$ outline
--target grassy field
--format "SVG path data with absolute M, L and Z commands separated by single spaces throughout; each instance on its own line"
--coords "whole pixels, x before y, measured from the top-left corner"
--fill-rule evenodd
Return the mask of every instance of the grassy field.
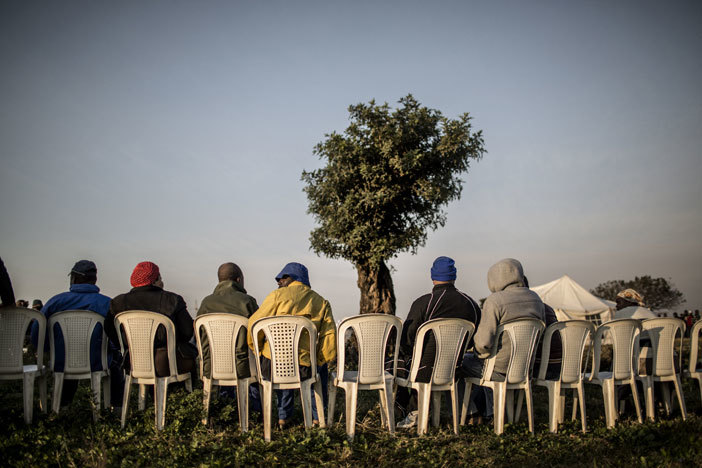
M 332 428 L 303 431 L 299 407 L 296 416 L 296 425 L 282 431 L 274 430 L 272 443 L 264 443 L 262 425 L 253 416 L 249 433 L 239 433 L 236 404 L 224 398 L 213 401 L 209 426 L 202 425 L 202 391 L 197 389 L 191 394 L 178 387 L 169 392 L 165 430 L 159 434 L 154 431 L 153 406 L 150 401 L 145 413 L 138 413 L 133 405 L 125 430 L 120 428 L 118 415 L 103 410 L 99 423 L 93 423 L 87 382 L 80 387 L 73 405 L 59 414 L 42 414 L 36 407 L 34 423 L 29 427 L 24 424 L 22 414 L 21 385 L 14 382 L 0 386 L 0 456 L 3 466 L 290 466 L 306 465 L 361 466 L 702 466 L 702 407 L 696 382 L 683 382 L 690 417 L 683 422 L 675 404 L 673 416 L 668 418 L 661 411 L 658 422 L 639 424 L 632 413 L 626 413 L 616 428 L 609 430 L 604 425 L 602 398 L 597 386 L 587 388 L 589 432 L 582 435 L 577 422 L 567 422 L 559 434 L 550 434 L 547 429 L 547 393 L 539 387 L 535 392 L 536 434 L 531 436 L 524 421 L 508 426 L 502 436 L 495 436 L 491 426 L 465 426 L 457 437 L 451 432 L 449 413 L 444 403 L 441 427 L 430 429 L 428 435 L 419 438 L 413 431 L 400 432 L 394 437 L 381 429 L 377 392 L 361 392 L 358 416 L 357 436 L 352 443 L 345 438 L 343 418 L 343 392 L 338 393 L 336 422 Z M 569 415 L 570 401 L 565 412 Z

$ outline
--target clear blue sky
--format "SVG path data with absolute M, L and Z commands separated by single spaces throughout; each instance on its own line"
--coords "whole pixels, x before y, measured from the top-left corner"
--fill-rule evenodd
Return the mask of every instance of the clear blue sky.
M 432 234 L 416 255 L 402 254 L 392 260 L 399 316 L 405 316 L 413 299 L 430 290 L 429 267 L 437 255 L 455 257 L 459 271 L 458 288 L 477 298 L 487 296 L 486 271 L 504 256 L 521 259 L 533 286 L 567 274 L 587 288 L 609 279 L 627 279 L 646 274 L 671 278 L 688 299 L 687 308 L 702 308 L 702 3 L 695 1 L 564 2 L 556 1 L 404 2 L 196 2 L 174 1 L 124 2 L 45 2 L 5 1 L 0 4 L 0 216 L 0 255 L 8 266 L 18 298 L 45 300 L 67 288 L 69 267 L 80 258 L 92 259 L 99 265 L 98 284 L 110 297 L 128 290 L 130 270 L 142 259 L 159 263 L 167 289 L 183 294 L 191 308 L 214 288 L 218 264 L 234 260 L 245 270 L 247 290 L 261 302 L 275 286 L 273 276 L 290 260 L 308 265 L 313 288 L 331 301 L 336 319 L 357 313 L 359 296 L 354 269 L 348 262 L 317 257 L 309 250 L 308 235 L 313 226 L 299 174 L 320 165 L 311 148 L 328 133 L 348 126 L 347 105 L 372 99 L 393 104 L 407 93 L 452 118 L 469 111 L 477 128 L 483 129 L 488 154 L 467 173 L 462 199 L 447 206 L 448 225 Z

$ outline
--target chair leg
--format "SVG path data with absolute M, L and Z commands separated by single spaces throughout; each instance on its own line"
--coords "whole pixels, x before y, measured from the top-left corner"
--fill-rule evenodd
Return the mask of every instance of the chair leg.
M 395 424 L 394 405 L 395 403 L 393 391 L 393 383 L 386 381 L 384 390 L 386 403 L 386 408 L 389 433 L 394 434 L 395 432 Z
M 272 396 L 273 392 L 271 382 L 264 381 L 260 385 L 262 392 L 260 393 L 262 396 L 263 415 L 264 423 L 264 440 L 270 443 L 271 439 L 271 432 L 272 406 Z
M 441 406 L 442 392 L 434 391 L 432 394 L 432 412 L 431 410 L 432 427 L 438 427 L 440 422 L 440 412 Z
M 524 393 L 526 401 L 528 421 L 529 429 L 532 434 L 534 433 L 534 425 L 533 404 L 533 400 L 531 390 L 531 386 L 528 382 L 524 390 Z
M 202 423 L 206 425 L 208 422 L 209 408 L 211 396 L 212 388 L 212 379 L 205 377 L 203 377 L 203 401 L 204 415 L 202 421 Z
M 31 424 L 33 417 L 33 408 L 34 386 L 35 377 L 34 374 L 28 373 L 23 375 L 23 394 L 24 416 L 26 424 Z
M 578 397 L 574 397 L 574 413 L 576 404 L 575 406 L 576 401 L 579 401 L 581 417 L 581 424 L 583 432 L 587 432 L 586 406 L 585 401 L 584 390 L 584 386 L 581 380 L 578 386 L 574 393 L 577 391 Z
M 565 418 L 565 413 L 566 397 L 562 390 L 559 388 L 557 401 L 558 405 L 557 410 L 558 408 L 558 420 L 559 424 L 563 423 Z
M 672 398 L 669 386 L 667 382 L 661 382 L 661 386 L 663 390 L 663 400 L 666 413 L 667 416 L 670 417 L 672 410 Z
M 675 380 L 673 380 L 673 384 L 674 384 L 681 412 L 683 420 L 686 420 L 687 416 L 686 406 L 684 398 L 684 394 L 682 392 L 680 376 L 679 374 L 675 374 Z
M 557 390 L 557 382 L 547 384 L 548 395 L 549 401 L 548 400 L 549 410 L 549 428 L 550 432 L 555 433 L 557 432 L 558 425 L 557 410 L 556 406 L 557 402 L 557 398 L 556 394 Z
M 576 420 L 579 404 L 579 398 L 577 395 L 581 393 L 578 391 L 579 392 L 574 391 L 573 402 L 572 416 L 571 420 Z
M 332 427 L 333 423 L 335 408 L 337 389 L 336 385 L 332 382 L 329 386 L 328 392 L 329 398 L 329 403 L 327 415 L 327 426 Z
M 138 403 L 138 410 L 140 411 L 144 411 L 145 409 L 146 397 L 146 387 L 144 384 L 140 384 L 139 386 Z
M 52 402 L 52 409 L 54 413 L 59 413 L 62 391 L 63 384 L 64 378 L 64 373 L 60 372 L 54 372 L 54 388 Z
M 504 426 L 506 405 L 506 382 L 497 382 L 493 388 L 494 420 L 494 430 L 497 435 L 502 434 L 504 430 Z
M 422 435 L 427 432 L 431 399 L 431 395 L 432 393 L 430 384 L 421 384 L 417 387 L 418 397 L 418 416 L 417 431 L 418 435 Z
M 464 425 L 467 417 L 467 413 L 470 401 L 470 396 L 472 388 L 472 383 L 465 379 L 464 382 L 465 382 L 464 395 L 462 403 L 460 422 L 460 425 Z
M 161 431 L 165 424 L 165 410 L 167 394 L 167 386 L 165 378 L 157 378 L 154 387 L 155 413 L 155 422 L 157 431 Z
M 130 374 L 125 374 L 125 380 L 123 396 L 123 401 L 121 419 L 121 427 L 124 428 L 126 423 L 126 418 L 128 410 L 132 378 Z
M 640 380 L 642 383 L 644 394 L 646 410 L 646 415 L 649 420 L 655 421 L 655 407 L 654 384 L 651 376 L 646 376 Z
M 39 377 L 40 401 L 40 408 L 43 413 L 46 414 L 48 409 L 47 388 L 47 377 L 46 372 Z
M 101 383 L 102 377 L 101 373 L 97 372 L 91 372 L 91 389 L 93 393 L 93 420 L 97 421 L 99 414 L 100 405 Z
M 380 409 L 381 421 L 381 427 L 385 429 L 388 427 L 387 406 L 387 399 L 383 388 L 378 390 L 379 396 Z
M 327 428 L 326 422 L 325 411 L 323 396 L 323 390 L 322 386 L 321 379 L 318 375 L 313 387 L 315 396 L 315 403 L 317 411 L 318 417 L 318 421 L 321 428 Z M 311 410 L 311 403 L 310 408 Z
M 300 393 L 303 413 L 304 425 L 305 429 L 308 429 L 312 427 L 312 421 L 311 398 L 311 382 L 309 380 L 301 382 Z
M 357 409 L 357 386 L 352 384 L 345 387 L 346 411 L 345 420 L 346 418 L 346 433 L 348 438 L 353 439 L 355 435 L 355 429 Z
M 458 391 L 456 383 L 454 382 L 450 389 L 450 395 L 452 415 L 452 422 L 453 426 L 454 434 L 458 435 L 459 431 L 459 424 L 458 395 Z
M 615 387 L 612 380 L 606 380 L 601 383 L 602 388 L 605 411 L 606 424 L 608 428 L 612 428 L 615 424 L 617 419 L 617 413 L 615 403 L 615 397 L 614 393 Z
M 237 384 L 237 405 L 239 414 L 239 418 L 240 426 L 242 432 L 248 432 L 248 421 L 249 399 L 249 386 L 248 381 L 239 381 Z
M 632 378 L 630 384 L 632 391 L 632 396 L 634 400 L 634 404 L 638 419 L 639 423 L 643 423 L 641 407 L 638 395 L 638 391 L 636 387 L 636 380 Z

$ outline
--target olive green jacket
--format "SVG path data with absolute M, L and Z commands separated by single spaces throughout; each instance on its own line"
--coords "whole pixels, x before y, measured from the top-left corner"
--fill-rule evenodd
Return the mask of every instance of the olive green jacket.
M 229 313 L 248 318 L 258 309 L 257 301 L 247 294 L 245 289 L 237 282 L 227 280 L 219 283 L 212 294 L 204 298 L 197 312 L 197 316 L 213 313 Z M 247 342 L 245 333 L 243 330 L 237 338 L 236 351 L 236 365 L 237 375 L 241 378 L 245 378 L 251 375 L 249 367 Z M 211 373 L 209 342 L 206 333 L 202 330 L 201 338 L 202 346 L 203 372 L 206 377 L 210 377 Z

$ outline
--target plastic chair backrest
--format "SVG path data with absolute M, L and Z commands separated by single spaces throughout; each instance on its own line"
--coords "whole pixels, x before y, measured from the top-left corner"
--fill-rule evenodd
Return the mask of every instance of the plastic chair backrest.
M 201 329 L 207 334 L 210 351 L 211 378 L 219 380 L 238 380 L 235 360 L 237 339 L 242 329 L 247 330 L 248 319 L 239 315 L 224 313 L 214 313 L 198 316 L 194 322 L 195 334 L 199 351 L 202 357 Z M 201 358 L 201 369 L 203 363 Z
M 316 350 L 317 332 L 312 322 L 304 316 L 274 316 L 260 319 L 254 323 L 251 331 L 256 356 L 260 355 L 258 340 L 259 333 L 263 332 L 271 353 L 271 382 L 283 384 L 300 382 L 299 363 L 299 344 L 303 330 L 307 330 L 309 336 L 311 371 L 311 376 L 316 376 Z M 260 359 L 257 359 L 257 373 L 261 376 Z
M 675 359 L 674 351 L 675 345 L 675 337 L 679 332 L 681 339 L 685 329 L 685 324 L 682 320 L 674 318 L 656 318 L 642 321 L 642 335 L 646 333 L 651 341 L 653 352 L 653 376 L 667 376 L 676 374 Z M 681 369 L 682 352 L 682 340 L 681 340 L 679 356 L 678 369 Z
M 633 360 L 634 356 L 638 356 L 638 338 L 641 328 L 641 321 L 634 319 L 617 319 L 605 323 L 599 326 L 595 334 L 594 343 L 593 368 L 593 375 L 598 375 L 600 366 L 601 348 L 602 343 L 605 333 L 610 334 L 612 341 L 612 360 L 613 378 L 618 380 L 630 378 L 634 373 Z
M 540 320 L 532 318 L 523 318 L 502 323 L 496 328 L 495 340 L 491 354 L 486 363 L 483 375 L 490 379 L 495 365 L 500 344 L 505 334 L 511 342 L 511 351 L 506 376 L 507 383 L 518 383 L 527 381 L 531 375 L 535 349 L 540 335 L 546 325 Z
M 33 309 L 23 308 L 4 307 L 0 309 L 0 374 L 14 374 L 23 372 L 23 346 L 28 327 L 33 320 L 38 321 L 38 350 L 43 350 L 37 353 L 37 362 L 38 368 L 42 369 L 43 359 L 43 353 L 46 328 L 46 320 L 43 314 Z
M 696 372 L 697 368 L 697 363 L 698 359 L 700 335 L 702 332 L 702 320 L 698 320 L 693 326 L 690 332 L 691 342 L 690 360 L 689 367 L 689 372 L 692 373 Z
M 588 337 L 594 335 L 595 331 L 595 327 L 591 322 L 584 320 L 570 320 L 554 323 L 547 327 L 544 333 L 541 363 L 538 378 L 543 380 L 546 376 L 549 360 L 550 346 L 552 337 L 556 332 L 560 333 L 562 348 L 562 354 L 560 380 L 564 383 L 574 383 L 582 380 L 582 366 L 585 347 Z
M 101 362 L 103 370 L 107 370 L 107 348 L 108 340 L 104 332 L 104 317 L 94 312 L 85 310 L 71 310 L 55 313 L 49 318 L 50 358 L 50 367 L 53 371 L 55 367 L 55 328 L 58 327 L 63 337 L 66 356 L 65 361 L 64 373 L 74 374 L 91 373 L 90 351 L 91 345 L 91 338 L 96 327 L 100 325 L 102 329 Z
M 359 347 L 358 384 L 367 384 L 383 382 L 385 373 L 384 363 L 388 340 L 393 329 L 395 330 L 396 343 L 394 355 L 392 376 L 396 376 L 396 372 L 399 346 L 399 338 L 401 334 L 402 326 L 401 320 L 395 316 L 384 314 L 365 314 L 346 318 L 340 323 L 337 336 L 338 343 L 337 348 L 338 357 L 337 366 L 341 377 L 345 368 L 345 333 L 350 329 L 354 331 Z
M 423 352 L 424 341 L 426 334 L 432 332 L 436 342 L 436 351 L 431 380 L 432 385 L 444 385 L 453 381 L 458 358 L 464 354 L 467 344 L 475 329 L 474 324 L 464 319 L 450 318 L 442 318 L 430 320 L 421 325 L 417 331 L 410 372 L 410 381 L 415 382 Z
M 175 347 L 175 326 L 168 316 L 154 312 L 138 310 L 123 311 L 115 316 L 115 328 L 119 331 L 121 326 L 127 341 L 131 366 L 130 375 L 134 378 L 156 378 L 154 350 L 154 343 L 157 330 L 161 325 L 165 328 L 167 340 L 167 350 L 170 375 L 177 375 Z M 122 353 L 125 354 L 125 347 L 122 338 L 122 334 L 118 333 Z

